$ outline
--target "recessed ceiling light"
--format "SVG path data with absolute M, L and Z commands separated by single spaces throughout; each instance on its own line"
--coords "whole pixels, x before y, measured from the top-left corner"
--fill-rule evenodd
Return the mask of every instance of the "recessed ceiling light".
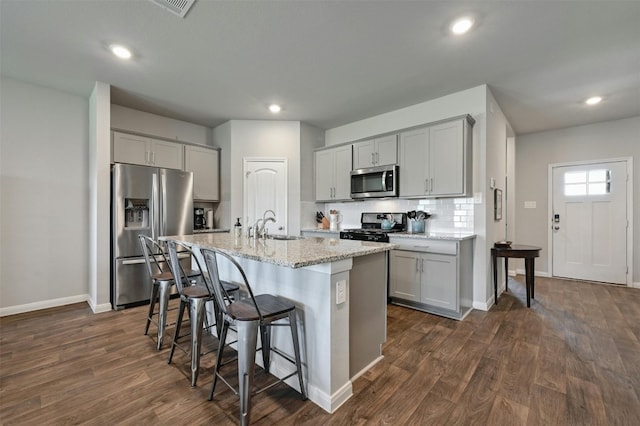
M 277 104 L 272 104 L 267 108 L 273 113 L 279 113 L 281 110 L 281 106 Z
M 454 34 L 459 35 L 464 34 L 469 31 L 472 26 L 473 26 L 474 22 L 471 18 L 467 17 L 463 17 L 453 22 L 451 26 L 451 30 Z
M 594 96 L 586 100 L 585 103 L 588 105 L 595 105 L 601 102 L 602 101 L 602 97 L 598 96 Z
M 109 46 L 113 54 L 122 59 L 128 59 L 132 57 L 132 54 L 130 50 L 123 46 L 114 44 Z

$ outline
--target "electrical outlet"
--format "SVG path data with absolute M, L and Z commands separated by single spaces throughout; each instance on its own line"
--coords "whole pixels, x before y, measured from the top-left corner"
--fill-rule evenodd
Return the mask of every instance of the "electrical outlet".
M 338 281 L 336 284 L 336 303 L 337 305 L 346 302 L 346 282 L 347 281 L 343 280 L 342 281 Z

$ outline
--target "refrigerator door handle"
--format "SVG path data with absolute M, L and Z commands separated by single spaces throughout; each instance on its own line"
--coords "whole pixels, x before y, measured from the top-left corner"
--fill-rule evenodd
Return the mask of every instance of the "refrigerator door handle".
M 128 265 L 139 264 L 143 264 L 147 261 L 144 258 L 143 259 L 125 260 L 122 261 L 122 265 Z
M 165 173 L 160 173 L 161 185 L 161 211 L 159 231 L 159 235 L 166 235 L 166 228 L 167 206 L 167 196 L 166 192 L 167 184 L 166 178 L 167 178 Z
M 151 204 L 152 202 L 151 215 L 151 236 L 154 241 L 157 241 L 158 236 L 157 233 L 159 216 L 158 207 L 159 209 L 158 190 L 158 174 L 153 172 L 152 179 L 152 197 Z

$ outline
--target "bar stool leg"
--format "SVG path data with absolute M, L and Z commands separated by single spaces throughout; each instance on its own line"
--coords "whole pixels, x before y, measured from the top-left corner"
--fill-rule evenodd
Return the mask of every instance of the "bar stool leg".
M 219 344 L 216 363 L 211 390 L 208 399 L 210 401 L 212 400 L 217 382 L 218 376 L 219 371 L 222 364 L 224 345 L 225 347 L 226 338 L 229 326 L 228 322 L 223 322 L 221 326 L 221 331 L 218 336 Z
M 260 326 L 261 338 L 262 353 L 263 363 L 263 367 L 266 373 L 269 373 L 270 364 L 271 334 L 271 326 L 267 325 Z
M 190 299 L 191 343 L 191 386 L 195 388 L 198 377 L 200 358 L 200 354 L 205 307 L 205 299 L 202 298 Z
M 294 354 L 296 363 L 298 379 L 299 379 L 300 391 L 303 400 L 307 400 L 306 390 L 303 383 L 301 358 L 297 324 L 296 311 L 294 310 L 289 313 L 289 322 L 291 330 L 294 349 Z
M 147 319 L 145 329 L 144 335 L 147 335 L 151 321 L 152 316 L 153 317 L 156 300 L 158 293 L 158 287 L 157 283 L 153 282 L 152 285 L 150 300 L 149 310 Z
M 239 386 L 240 414 L 241 426 L 249 425 L 250 421 L 251 399 L 251 393 L 253 386 L 253 382 L 255 367 L 255 357 L 258 329 L 258 321 L 238 321 L 237 325 L 238 339 L 238 374 Z
M 168 360 L 168 364 L 171 364 L 174 353 L 175 348 L 177 339 L 179 338 L 179 334 L 181 329 L 182 321 L 186 304 L 181 298 L 179 309 L 178 317 L 176 322 L 176 326 L 172 343 L 170 353 Z
M 161 281 L 158 283 L 159 291 L 159 306 L 158 319 L 157 342 L 157 350 L 160 350 L 162 345 L 164 334 L 166 328 L 167 320 L 168 307 L 170 295 L 171 281 Z

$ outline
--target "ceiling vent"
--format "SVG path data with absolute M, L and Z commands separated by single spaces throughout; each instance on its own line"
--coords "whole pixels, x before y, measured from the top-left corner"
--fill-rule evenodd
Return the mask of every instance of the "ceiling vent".
M 184 18 L 187 13 L 195 2 L 195 0 L 149 0 L 152 2 L 164 8 L 174 14 Z

